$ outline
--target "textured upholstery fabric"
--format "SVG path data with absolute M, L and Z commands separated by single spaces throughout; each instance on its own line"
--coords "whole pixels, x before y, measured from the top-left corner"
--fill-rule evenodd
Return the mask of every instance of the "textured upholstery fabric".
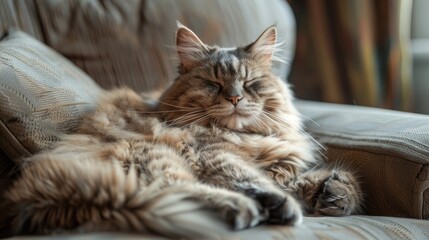
M 420 218 L 429 218 L 429 200 L 428 196 L 429 186 L 429 116 L 371 108 L 301 101 L 297 101 L 297 105 L 302 114 L 310 118 L 315 122 L 308 121 L 308 131 L 327 147 L 326 157 L 332 161 L 340 162 L 357 170 L 361 175 L 367 198 L 367 213 L 374 215 L 381 215 Z
M 120 0 L 104 1 L 94 0 L 52 1 L 48 0 L 24 1 L 4 0 L 0 5 L 0 22 L 0 30 L 12 26 L 24 29 L 37 37 L 42 37 L 45 43 L 69 59 L 86 72 L 105 89 L 114 86 L 127 85 L 139 91 L 157 90 L 169 84 L 177 75 L 175 44 L 174 40 L 177 19 L 193 30 L 207 43 L 229 47 L 239 44 L 243 45 L 255 40 L 263 30 L 272 25 L 277 25 L 280 39 L 285 43 L 280 48 L 284 59 L 290 60 L 293 54 L 295 34 L 293 14 L 284 0 L 272 0 L 268 1 L 252 0 L 219 1 L 211 0 L 140 0 L 126 1 Z M 285 78 L 290 65 L 276 65 L 276 71 Z
M 337 218 L 324 217 L 316 218 L 310 217 L 304 218 L 304 223 L 295 227 L 273 226 L 269 226 L 265 225 L 243 231 L 239 231 L 228 234 L 220 239 L 251 240 L 258 240 L 265 239 L 269 240 L 288 239 L 306 240 L 319 239 L 335 239 L 342 240 L 346 239 L 361 240 L 400 239 L 417 239 L 421 240 L 429 238 L 429 221 L 425 221 L 410 219 L 386 217 L 356 216 Z M 73 235 L 45 237 L 32 237 L 28 239 L 67 239 L 72 240 L 76 239 L 105 240 L 112 240 L 116 239 L 125 240 L 148 239 L 167 239 L 162 237 L 133 234 L 98 233 L 94 234 Z M 27 239 L 25 237 L 19 239 Z
M 13 31 L 0 42 L 0 146 L 9 157 L 14 160 L 49 147 L 60 135 L 73 129 L 78 124 L 79 116 L 94 107 L 94 100 L 101 90 L 87 75 L 64 58 L 25 33 Z

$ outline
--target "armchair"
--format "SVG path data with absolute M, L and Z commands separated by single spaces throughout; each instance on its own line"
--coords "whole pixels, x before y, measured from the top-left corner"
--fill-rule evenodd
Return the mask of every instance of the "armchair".
M 174 79 L 176 65 L 168 59 L 175 54 L 165 46 L 173 45 L 175 20 L 179 20 L 194 29 L 205 41 L 225 45 L 245 43 L 268 25 L 277 23 L 280 36 L 287 42 L 283 47 L 287 58 L 291 58 L 293 51 L 294 27 L 292 14 L 285 1 L 275 0 L 265 5 L 256 0 L 228 1 L 153 1 L 85 1 L 81 0 L 62 2 L 44 0 L 38 1 L 20 1 L 6 0 L 0 2 L 0 35 L 6 35 L 0 41 L 0 197 L 12 181 L 24 157 L 46 148 L 60 135 L 71 131 L 82 114 L 92 109 L 98 93 L 104 88 L 127 85 L 139 91 L 149 91 L 162 89 Z M 364 188 L 366 203 L 364 215 L 343 217 L 306 217 L 303 224 L 295 227 L 281 226 L 262 226 L 244 231 L 227 233 L 229 237 L 241 239 L 271 239 L 279 238 L 314 239 L 320 238 L 337 239 L 353 238 L 360 239 L 386 239 L 399 238 L 422 239 L 429 237 L 429 208 L 429 116 L 363 107 L 297 100 L 296 105 L 306 121 L 307 131 L 326 147 L 325 160 L 345 165 L 359 173 Z M 117 233 L 89 233 L 85 235 L 74 233 L 66 236 L 71 239 L 83 237 L 97 239 L 132 239 L 138 237 L 158 238 L 153 236 Z M 275 71 L 284 78 L 288 73 L 288 66 L 279 66 Z M 26 33 L 8 31 L 12 26 Z M 200 9 L 205 9 L 204 14 L 198 14 Z M 231 9 L 241 9 L 237 13 Z

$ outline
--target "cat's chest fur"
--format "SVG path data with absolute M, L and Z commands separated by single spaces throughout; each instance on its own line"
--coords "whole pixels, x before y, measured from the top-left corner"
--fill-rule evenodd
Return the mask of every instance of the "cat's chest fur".
M 220 149 L 227 153 L 233 153 L 242 159 L 250 163 L 258 164 L 259 161 L 267 157 L 271 149 L 266 145 L 270 143 L 272 147 L 276 147 L 280 145 L 287 144 L 287 141 L 278 136 L 273 135 L 267 136 L 251 133 L 246 133 L 238 132 L 227 129 L 214 126 L 208 127 L 197 125 L 191 125 L 185 128 L 165 128 L 166 132 L 169 136 L 175 138 L 173 142 L 168 143 L 169 145 L 174 147 L 176 151 L 186 158 L 189 163 L 197 169 L 203 164 L 202 161 L 209 161 L 205 156 L 209 156 L 210 152 L 214 152 Z M 181 133 L 181 136 L 174 134 L 175 131 Z M 271 157 L 273 161 L 280 158 L 278 157 Z
M 125 157 L 121 157 L 114 151 L 107 151 L 106 157 L 110 154 L 118 155 L 115 159 L 123 159 L 123 166 L 128 165 L 134 162 L 136 163 L 144 159 L 141 155 L 147 155 L 148 149 L 160 149 L 169 152 L 186 160 L 187 164 L 197 173 L 201 167 L 202 161 L 207 160 L 207 155 L 216 150 L 233 153 L 248 162 L 254 162 L 259 165 L 264 159 L 265 164 L 272 164 L 285 157 L 289 153 L 278 149 L 287 149 L 288 142 L 280 136 L 238 132 L 216 126 L 202 126 L 195 124 L 179 127 L 169 126 L 169 122 L 164 120 L 160 116 L 143 113 L 148 111 L 140 97 L 130 90 L 117 90 L 108 94 L 96 110 L 84 118 L 77 133 L 88 135 L 105 145 L 115 145 L 120 142 L 125 144 L 120 146 L 121 152 L 130 152 Z

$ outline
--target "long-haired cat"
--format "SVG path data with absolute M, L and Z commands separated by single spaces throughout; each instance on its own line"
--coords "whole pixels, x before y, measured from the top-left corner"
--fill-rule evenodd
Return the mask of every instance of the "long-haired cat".
M 76 132 L 66 136 L 51 149 L 35 155 L 26 160 L 19 177 L 5 195 L 8 210 L 2 218 L 15 234 L 49 233 L 55 231 L 124 231 L 149 232 L 170 236 L 196 237 L 201 236 L 216 236 L 215 227 L 202 224 L 209 219 L 223 219 L 235 229 L 244 229 L 264 222 L 294 225 L 302 221 L 302 212 L 309 214 L 338 216 L 352 214 L 360 209 L 362 195 L 360 187 L 352 173 L 339 169 L 315 168 L 319 161 L 310 137 L 303 131 L 299 115 L 292 103 L 292 95 L 287 85 L 271 72 L 277 34 L 275 27 L 270 27 L 248 46 L 235 48 L 221 48 L 204 44 L 191 30 L 179 24 L 176 37 L 177 49 L 180 61 L 179 76 L 163 94 L 154 109 L 130 89 L 113 90 L 105 93 L 95 111 L 85 116 Z

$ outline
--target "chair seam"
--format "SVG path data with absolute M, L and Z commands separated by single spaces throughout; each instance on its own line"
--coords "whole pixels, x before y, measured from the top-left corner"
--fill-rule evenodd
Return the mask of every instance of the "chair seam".
M 379 144 L 378 145 L 379 141 L 373 141 L 376 140 L 388 140 L 382 136 L 377 136 L 377 138 L 373 137 L 372 139 L 367 136 L 352 136 L 348 133 L 340 132 L 344 135 L 336 134 L 329 134 L 324 132 L 309 130 L 308 131 L 311 135 L 319 137 L 326 137 L 338 139 L 349 140 L 362 143 L 368 143 L 367 145 L 371 147 L 376 148 L 374 145 L 371 146 L 370 144 L 375 144 L 380 148 L 384 150 L 390 150 L 384 155 L 395 157 L 399 156 L 392 154 L 392 150 L 385 147 Z M 420 159 L 426 159 L 421 161 L 416 161 L 408 158 L 404 158 L 405 153 L 398 152 L 400 158 L 402 158 L 407 161 L 424 165 L 429 165 L 429 161 L 427 161 L 429 158 L 429 151 L 425 150 L 424 148 L 407 143 L 403 141 L 396 141 L 393 139 L 388 139 L 392 146 L 398 146 L 403 147 L 410 151 Z M 399 139 L 415 142 L 411 139 L 400 137 L 396 137 Z M 341 146 L 346 148 L 348 147 L 342 144 L 336 143 L 335 146 Z M 363 150 L 372 153 L 378 153 L 373 151 L 368 151 L 368 149 Z M 324 145 L 328 144 L 333 145 L 333 143 L 324 143 Z M 425 146 L 428 150 L 429 147 L 422 144 L 419 145 Z M 354 147 L 349 146 L 349 149 Z M 425 160 L 428 162 L 424 162 Z

